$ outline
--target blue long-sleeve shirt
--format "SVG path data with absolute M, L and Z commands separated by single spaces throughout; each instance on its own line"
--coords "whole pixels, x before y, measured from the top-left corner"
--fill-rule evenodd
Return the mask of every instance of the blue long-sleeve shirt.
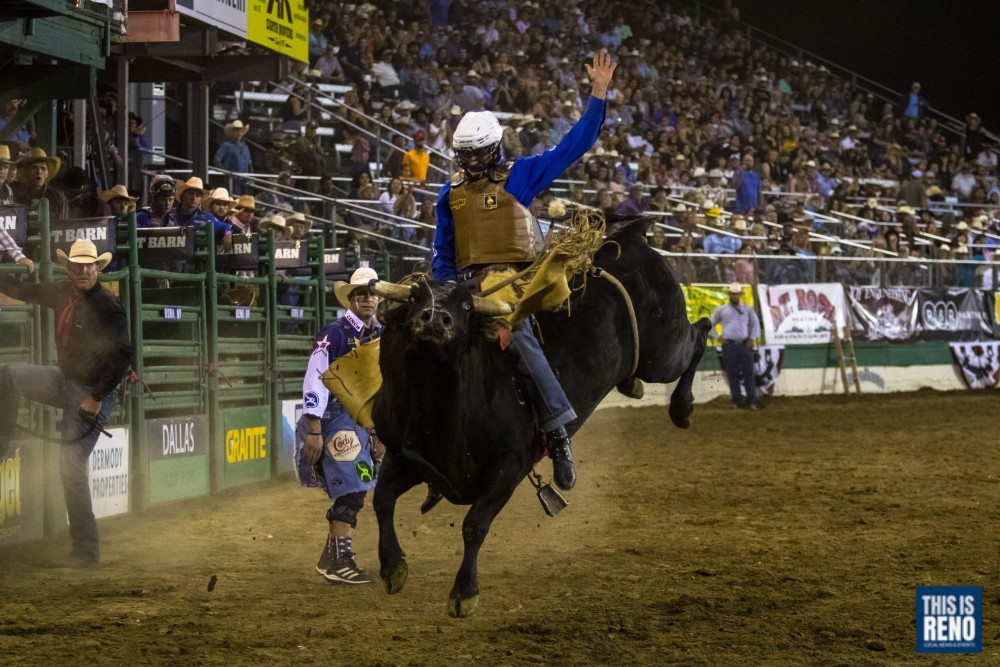
M 734 254 L 740 250 L 742 246 L 742 240 L 736 237 L 718 234 L 710 234 L 703 240 L 703 249 L 705 254 Z
M 528 207 L 534 198 L 591 148 L 598 138 L 604 118 L 605 101 L 592 96 L 582 117 L 556 146 L 537 156 L 518 159 L 513 162 L 505 190 L 524 206 Z M 456 280 L 458 268 L 455 264 L 455 234 L 454 221 L 449 204 L 450 182 L 441 187 L 436 207 L 437 213 L 437 225 L 432 258 L 432 273 L 435 280 Z
M 174 225 L 181 227 L 193 227 L 197 228 L 203 224 L 212 224 L 217 238 L 232 232 L 232 226 L 228 223 L 217 219 L 214 215 L 199 208 L 189 214 L 182 214 L 178 204 L 171 211 L 171 220 Z

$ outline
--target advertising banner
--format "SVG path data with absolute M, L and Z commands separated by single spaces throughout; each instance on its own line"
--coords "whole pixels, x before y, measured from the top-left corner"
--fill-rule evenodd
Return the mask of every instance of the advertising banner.
M 304 0 L 248 0 L 248 13 L 247 36 L 251 41 L 300 61 L 308 62 L 309 13 Z
M 681 285 L 685 297 L 688 320 L 693 323 L 703 317 L 710 318 L 717 307 L 729 302 L 729 296 L 727 291 L 728 285 Z M 752 287 L 744 284 L 741 302 L 753 307 L 754 300 Z M 707 342 L 708 346 L 721 346 L 721 341 L 710 337 Z M 721 325 L 716 325 L 716 333 L 721 335 Z
M 221 243 L 216 246 L 216 269 L 225 272 L 248 271 L 255 271 L 259 269 L 259 236 L 255 234 L 234 234 L 232 240 L 232 248 L 228 252 Z
M 223 470 L 222 486 L 229 487 L 270 478 L 270 459 L 272 455 L 272 442 L 269 411 L 266 407 L 256 407 L 227 409 L 224 413 L 224 435 L 223 442 L 218 444 L 224 448 L 221 459 Z
M 19 446 L 15 441 L 10 452 L 0 458 L 0 548 L 11 545 L 33 541 L 42 538 L 44 529 L 43 458 L 43 449 L 36 443 L 32 443 L 27 446 Z
M 850 306 L 848 315 L 853 337 L 862 340 L 912 341 L 916 339 L 920 332 L 920 326 L 918 322 L 917 289 L 905 287 L 892 287 L 888 288 L 849 286 L 846 293 Z
M 759 297 L 762 304 L 767 304 L 766 308 L 762 307 L 765 339 L 769 344 L 817 344 L 830 342 L 834 327 L 841 328 L 846 325 L 844 288 L 841 283 L 822 283 L 818 284 L 797 284 L 770 286 L 759 285 Z
M 922 329 L 921 338 L 927 340 L 973 341 L 992 337 L 993 329 L 985 306 L 982 291 L 966 288 L 958 289 L 918 289 L 918 302 L 919 322 Z
M 90 457 L 88 472 L 94 515 L 99 519 L 129 512 L 129 428 L 114 428 L 108 430 L 112 437 L 100 437 Z
M 147 266 L 156 263 L 189 260 L 194 258 L 194 234 L 189 227 L 164 227 L 162 228 L 141 228 L 136 230 L 137 238 L 137 248 L 140 265 Z
M 346 266 L 345 258 L 343 249 L 328 249 L 324 251 L 324 270 L 325 276 L 329 279 L 342 279 L 347 280 L 349 276 Z
M 247 37 L 248 16 L 247 11 L 247 0 L 176 0 L 175 5 L 178 12 L 191 17 L 229 33 L 243 38 Z
M 976 341 L 967 343 L 963 342 L 949 344 L 957 370 L 968 388 L 973 389 L 1000 388 L 1000 341 Z
M 53 249 L 53 259 L 56 258 L 56 248 L 68 254 L 71 246 L 77 239 L 87 239 L 92 241 L 95 245 L 99 255 L 105 252 L 115 253 L 116 249 L 116 233 L 117 217 L 104 218 L 81 219 L 67 220 L 53 220 L 50 226 Z
M 289 240 L 287 241 L 275 241 L 274 246 L 274 258 L 275 268 L 280 269 L 296 269 L 306 267 L 308 259 L 308 245 L 298 240 Z
M 149 503 L 154 504 L 207 495 L 210 487 L 208 452 L 209 428 L 208 417 L 204 415 L 148 420 L 147 425 L 147 437 L 149 460 Z
M 5 231 L 14 241 L 22 249 L 26 241 L 27 233 L 27 207 L 22 205 L 10 205 L 8 206 L 0 206 L 0 231 Z

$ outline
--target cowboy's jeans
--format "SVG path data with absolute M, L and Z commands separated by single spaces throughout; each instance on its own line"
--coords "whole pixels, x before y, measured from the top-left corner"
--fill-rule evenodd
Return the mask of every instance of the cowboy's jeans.
M 753 350 L 749 348 L 742 342 L 725 341 L 722 346 L 722 364 L 729 380 L 732 402 L 736 407 L 748 407 L 757 403 L 757 396 L 754 355 Z
M 13 363 L 4 367 L 0 373 L 0 442 L 7 442 L 18 436 L 14 431 L 19 404 L 18 396 L 63 409 L 61 434 L 60 471 L 74 551 L 83 558 L 99 558 L 98 530 L 92 508 L 88 476 L 88 460 L 100 434 L 96 429 L 88 431 L 90 427 L 79 415 L 79 407 L 91 391 L 65 378 L 58 368 L 20 363 Z M 98 419 L 103 425 L 116 405 L 117 391 L 113 391 L 104 399 Z
M 555 376 L 534 334 L 529 320 L 524 320 L 513 329 L 513 340 L 515 348 L 525 364 L 537 388 L 544 406 L 535 406 L 542 432 L 549 432 L 574 420 L 577 416 L 558 380 Z

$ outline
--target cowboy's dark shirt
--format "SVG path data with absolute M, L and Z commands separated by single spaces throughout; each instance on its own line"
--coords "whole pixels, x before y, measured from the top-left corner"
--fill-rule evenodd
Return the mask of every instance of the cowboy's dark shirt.
M 58 366 L 66 378 L 90 390 L 94 399 L 103 400 L 119 383 L 132 364 L 133 350 L 124 309 L 117 298 L 99 284 L 82 295 L 74 308 L 69 335 L 65 341 L 57 340 Z M 9 276 L 0 276 L 0 291 L 14 298 L 52 308 L 55 312 L 57 321 L 65 308 L 71 304 L 74 294 L 70 281 L 42 284 L 22 283 Z

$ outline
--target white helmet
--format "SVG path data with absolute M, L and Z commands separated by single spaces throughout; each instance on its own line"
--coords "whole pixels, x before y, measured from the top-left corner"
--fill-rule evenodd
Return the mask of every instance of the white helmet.
M 453 135 L 453 149 L 480 149 L 502 141 L 503 130 L 497 118 L 490 111 L 479 111 L 466 113 L 459 123 Z
M 489 111 L 468 112 L 459 123 L 453 136 L 453 145 L 456 161 L 469 178 L 478 178 L 501 163 L 503 159 L 501 144 L 503 131 L 496 117 Z

